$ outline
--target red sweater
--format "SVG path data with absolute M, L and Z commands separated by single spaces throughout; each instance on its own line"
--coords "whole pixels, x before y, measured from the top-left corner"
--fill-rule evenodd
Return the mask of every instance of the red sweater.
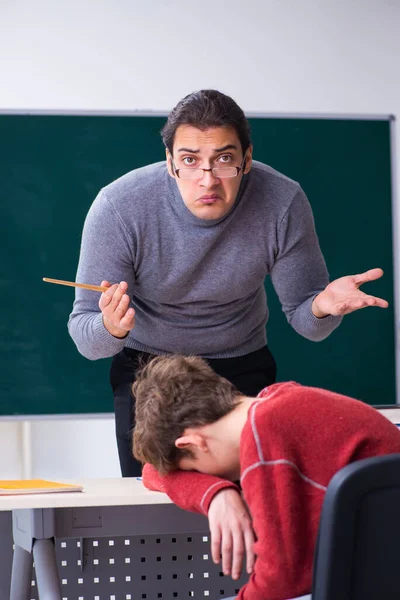
M 273 385 L 260 392 L 259 396 L 264 401 L 255 401 L 251 407 L 241 437 L 240 458 L 242 491 L 250 512 L 257 541 L 254 548 L 257 558 L 254 571 L 248 582 L 239 592 L 238 600 L 283 600 L 311 592 L 313 556 L 320 514 L 327 486 L 334 474 L 348 463 L 368 457 L 400 452 L 400 430 L 376 410 L 362 402 L 332 392 L 288 382 Z M 175 503 L 185 509 L 207 514 L 209 505 L 216 493 L 225 487 L 236 487 L 234 483 L 211 476 L 190 472 L 176 471 L 162 478 L 151 465 L 145 465 L 142 478 L 146 487 L 166 492 Z

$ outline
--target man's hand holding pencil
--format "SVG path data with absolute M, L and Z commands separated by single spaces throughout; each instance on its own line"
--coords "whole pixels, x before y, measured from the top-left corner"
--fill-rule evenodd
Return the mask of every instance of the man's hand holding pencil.
M 100 286 L 47 278 L 43 278 L 44 281 L 57 284 L 82 288 L 94 291 L 102 292 L 99 302 L 99 307 L 103 316 L 103 324 L 110 334 L 118 338 L 126 337 L 131 329 L 135 327 L 135 312 L 133 308 L 129 307 L 130 299 L 126 292 L 128 287 L 127 283 L 123 281 L 118 284 L 112 284 L 107 281 L 102 281 Z
M 122 338 L 127 336 L 130 330 L 134 329 L 135 323 L 135 312 L 133 308 L 129 307 L 130 299 L 126 292 L 128 287 L 127 283 L 123 281 L 118 284 L 111 284 L 107 281 L 102 281 L 100 286 L 108 288 L 107 291 L 102 293 L 99 302 L 99 307 L 103 315 L 103 322 L 106 329 L 115 337 Z

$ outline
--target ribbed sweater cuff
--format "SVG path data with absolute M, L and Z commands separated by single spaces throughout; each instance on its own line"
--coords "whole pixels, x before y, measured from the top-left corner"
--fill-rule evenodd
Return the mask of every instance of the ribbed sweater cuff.
M 113 356 L 121 351 L 124 347 L 126 343 L 127 337 L 121 338 L 114 337 L 110 333 L 106 328 L 103 323 L 102 317 L 102 313 L 99 313 L 95 318 L 93 322 L 93 330 L 94 334 L 93 339 L 95 339 L 99 350 L 104 348 L 106 352 L 106 356 Z
M 227 480 L 221 480 L 209 487 L 204 494 L 200 504 L 202 510 L 207 516 L 211 502 L 214 498 L 221 490 L 228 489 L 235 489 L 240 493 L 238 486 L 234 483 Z
M 301 307 L 299 317 L 299 323 L 301 323 L 301 328 L 296 326 L 294 322 L 292 324 L 297 331 L 302 335 L 314 341 L 320 341 L 329 336 L 331 332 L 339 326 L 343 317 L 330 315 L 320 318 L 315 317 L 312 311 L 312 303 L 315 297 L 310 297 Z

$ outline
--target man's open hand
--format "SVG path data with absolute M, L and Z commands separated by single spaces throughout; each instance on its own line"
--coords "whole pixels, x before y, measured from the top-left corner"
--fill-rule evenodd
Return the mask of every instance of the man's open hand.
M 345 315 L 365 307 L 374 306 L 385 308 L 389 307 L 386 300 L 366 294 L 359 289 L 362 284 L 375 280 L 382 277 L 383 273 L 382 269 L 376 268 L 360 274 L 342 277 L 333 281 L 319 294 L 315 298 L 312 305 L 312 313 L 318 318 L 322 318 L 328 315 Z

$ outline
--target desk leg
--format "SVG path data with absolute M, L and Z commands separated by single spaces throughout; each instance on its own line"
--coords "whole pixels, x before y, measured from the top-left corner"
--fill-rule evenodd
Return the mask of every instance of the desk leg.
M 32 570 L 32 560 L 34 560 L 37 584 L 37 589 L 40 600 L 61 600 L 61 592 L 58 575 L 54 542 L 55 532 L 55 509 L 15 509 L 13 513 L 13 534 L 15 547 L 12 574 L 12 587 L 11 600 L 29 600 L 30 585 Z M 26 587 L 29 578 L 29 591 L 26 595 Z
M 32 564 L 32 554 L 19 546 L 15 544 L 13 558 L 11 579 L 10 600 L 29 600 L 31 596 Z
M 61 591 L 57 567 L 54 541 L 51 539 L 40 539 L 34 541 L 33 548 L 33 554 L 39 598 L 43 598 L 47 600 L 61 600 Z

